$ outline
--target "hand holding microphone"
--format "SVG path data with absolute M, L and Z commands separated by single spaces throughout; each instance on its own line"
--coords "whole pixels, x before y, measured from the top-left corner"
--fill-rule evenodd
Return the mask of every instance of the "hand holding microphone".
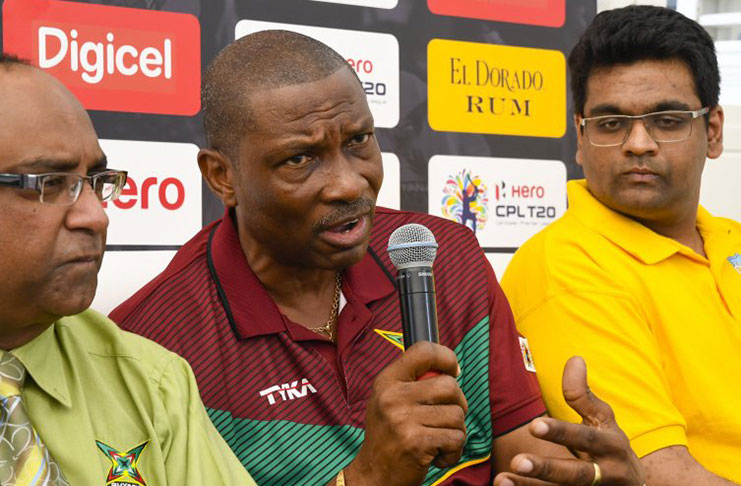
M 410 486 L 422 483 L 431 464 L 444 468 L 454 465 L 460 459 L 466 438 L 465 418 L 468 407 L 466 400 L 456 380 L 459 370 L 457 359 L 452 350 L 438 344 L 438 332 L 432 264 L 436 255 L 437 245 L 431 232 L 422 225 L 406 225 L 397 229 L 391 236 L 389 251 L 392 260 L 399 270 L 398 282 L 404 339 L 405 353 L 381 372 L 374 381 L 371 395 L 366 406 L 365 439 L 355 459 L 344 470 L 348 485 Z

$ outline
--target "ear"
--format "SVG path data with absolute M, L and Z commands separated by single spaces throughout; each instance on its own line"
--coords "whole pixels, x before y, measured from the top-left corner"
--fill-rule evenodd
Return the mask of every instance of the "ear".
M 577 137 L 577 148 L 575 156 L 576 163 L 581 166 L 583 166 L 583 156 L 582 152 L 583 144 L 585 143 L 584 136 L 581 125 L 580 125 L 582 117 L 581 115 L 574 113 L 574 124 Z
M 712 108 L 708 115 L 707 136 L 708 143 L 707 150 L 707 157 L 713 159 L 720 157 L 723 151 L 723 135 L 724 113 L 721 106 L 717 105 L 716 107 Z
M 222 201 L 225 206 L 229 208 L 237 206 L 237 202 L 234 189 L 234 182 L 235 174 L 231 163 L 220 151 L 210 148 L 205 148 L 200 150 L 197 157 L 199 167 L 203 177 L 214 194 Z

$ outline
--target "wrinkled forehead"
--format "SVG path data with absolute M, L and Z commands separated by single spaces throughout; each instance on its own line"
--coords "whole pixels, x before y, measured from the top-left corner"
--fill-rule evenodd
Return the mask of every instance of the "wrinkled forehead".
M 331 75 L 317 81 L 262 90 L 252 94 L 249 98 L 249 107 L 251 122 L 249 129 L 258 132 L 278 132 L 289 127 L 293 130 L 303 128 L 307 130 L 315 123 L 323 120 L 372 118 L 365 93 L 357 78 L 349 69 L 340 69 Z

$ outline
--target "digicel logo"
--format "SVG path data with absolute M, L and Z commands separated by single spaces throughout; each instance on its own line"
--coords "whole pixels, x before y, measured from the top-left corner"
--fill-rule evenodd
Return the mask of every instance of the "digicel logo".
M 83 81 L 90 84 L 98 84 L 106 74 L 113 75 L 135 76 L 140 71 L 145 77 L 172 79 L 172 41 L 168 38 L 164 39 L 162 48 L 147 47 L 139 51 L 136 47 L 126 44 L 119 46 L 114 45 L 114 35 L 110 32 L 105 35 L 107 43 L 89 41 L 81 43 L 77 40 L 79 35 L 77 29 L 71 29 L 69 35 L 61 29 L 50 27 L 39 27 L 38 32 L 38 66 L 44 69 L 54 68 L 63 63 L 69 64 L 69 69 L 74 72 L 82 71 L 80 76 Z M 56 50 L 52 55 L 48 50 L 51 45 Z
M 87 4 L 53 0 L 6 0 L 3 6 L 3 43 L 5 51 L 29 60 L 58 78 L 77 96 L 87 109 L 97 110 L 186 115 L 195 115 L 200 109 L 200 27 L 196 17 L 186 14 Z

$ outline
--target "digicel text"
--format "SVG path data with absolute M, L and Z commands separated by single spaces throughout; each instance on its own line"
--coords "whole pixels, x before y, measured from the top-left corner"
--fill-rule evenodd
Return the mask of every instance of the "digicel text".
M 29 60 L 60 80 L 81 102 L 86 109 L 191 116 L 200 111 L 200 26 L 197 18 L 189 14 L 56 0 L 5 0 L 2 4 L 3 51 Z
M 162 76 L 166 79 L 172 78 L 172 40 L 165 37 L 161 47 L 150 46 L 140 50 L 130 44 L 115 45 L 115 35 L 109 31 L 105 37 L 105 43 L 92 40 L 79 42 L 77 29 L 71 29 L 68 33 L 59 28 L 43 26 L 38 29 L 38 53 L 39 67 L 45 69 L 52 68 L 63 62 L 68 63 L 70 71 L 77 72 L 82 68 L 81 78 L 87 83 L 96 84 L 102 80 L 105 74 L 119 73 L 125 76 L 133 76 L 139 72 L 146 77 L 155 78 Z

